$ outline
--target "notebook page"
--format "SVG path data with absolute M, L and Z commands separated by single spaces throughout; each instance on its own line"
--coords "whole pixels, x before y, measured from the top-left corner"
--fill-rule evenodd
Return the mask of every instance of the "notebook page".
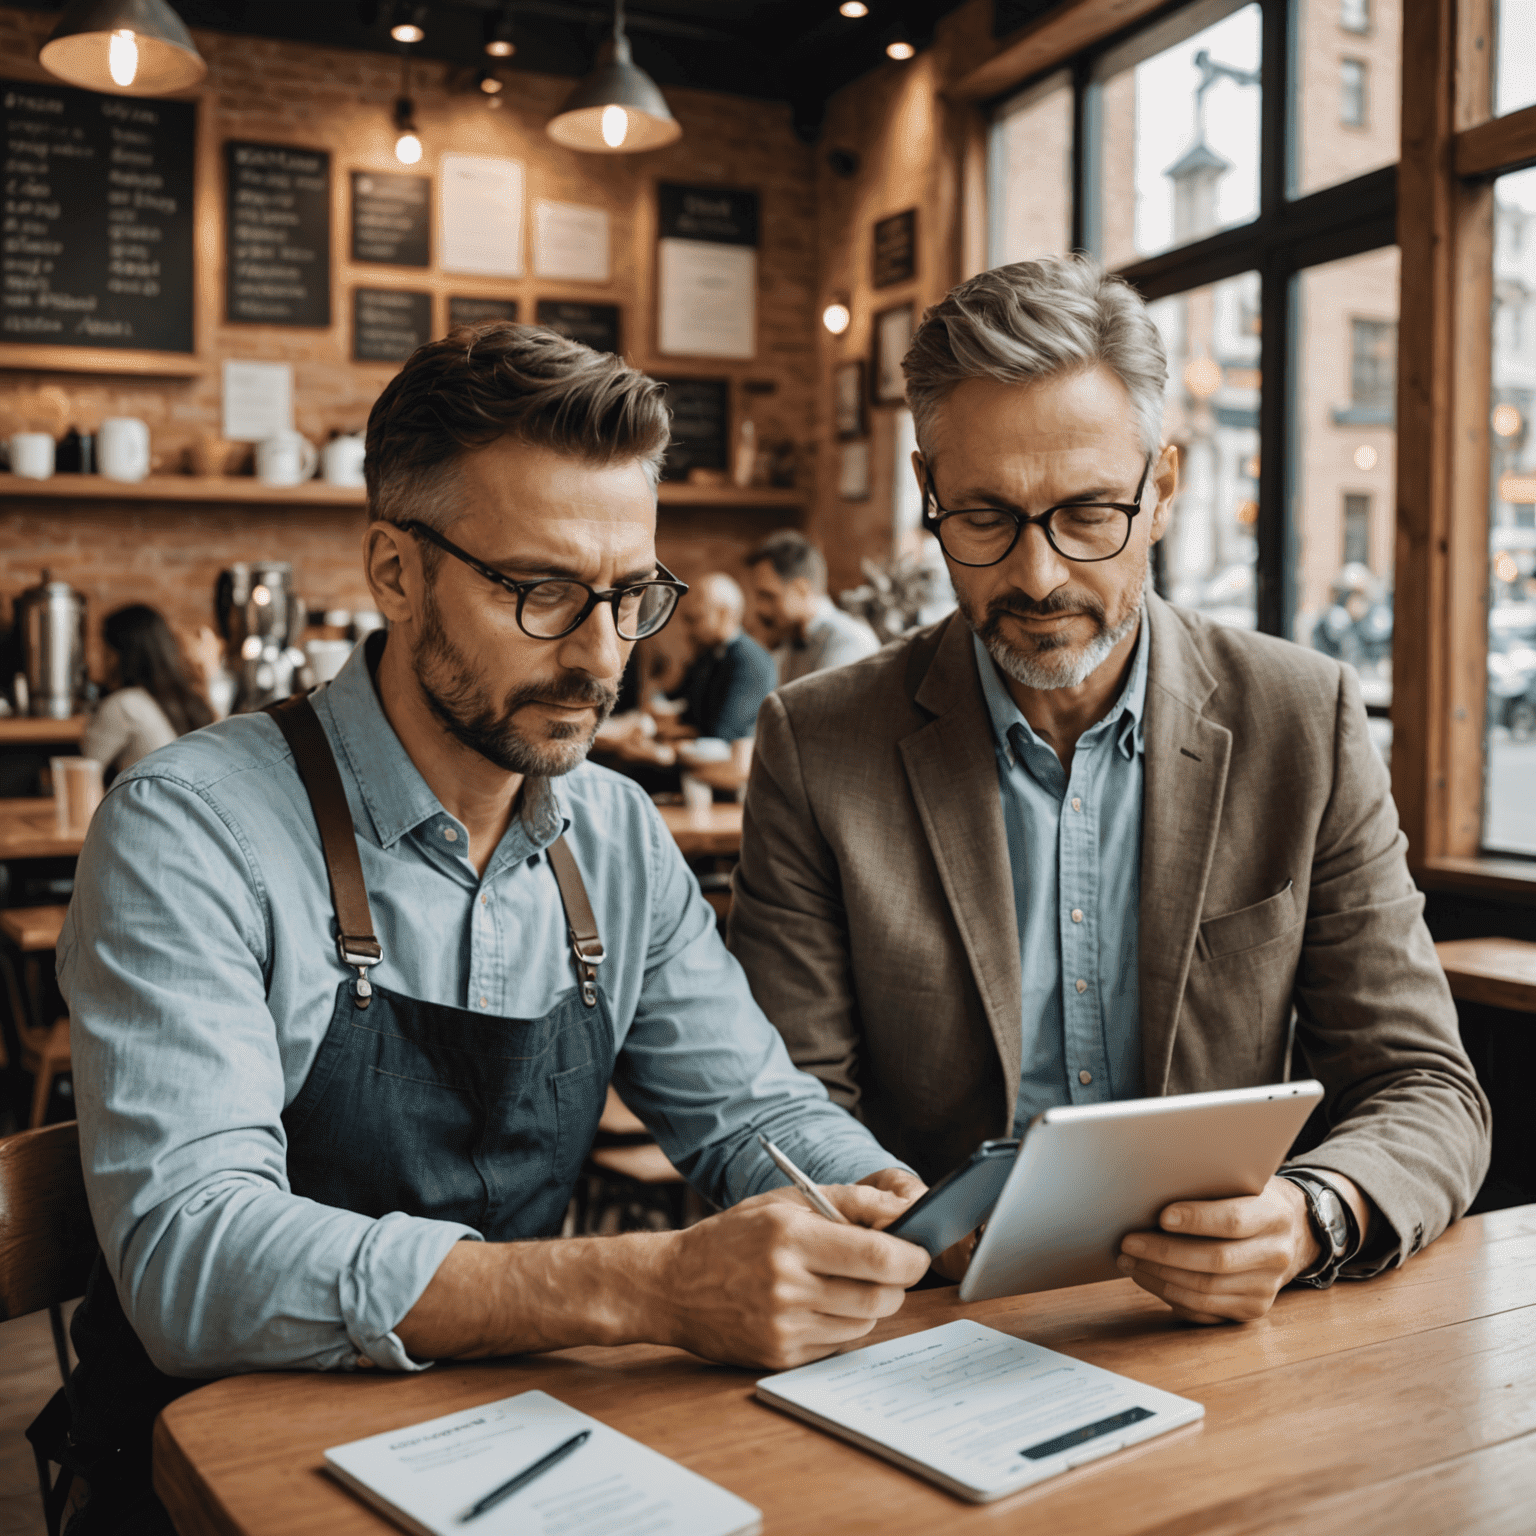
M 880 1452 L 914 1465 L 978 1498 L 991 1498 L 1051 1477 L 1093 1458 L 1201 1418 L 1204 1406 L 968 1321 L 963 1320 L 824 1360 L 759 1382 L 760 1397 L 799 1412 Z
M 327 1470 L 409 1530 L 434 1536 L 657 1536 L 735 1536 L 760 1529 L 760 1511 L 714 1483 L 543 1392 L 533 1391 L 326 1450 Z M 492 1509 L 465 1523 L 460 1518 L 477 1500 L 585 1428 L 592 1438 L 554 1467 Z

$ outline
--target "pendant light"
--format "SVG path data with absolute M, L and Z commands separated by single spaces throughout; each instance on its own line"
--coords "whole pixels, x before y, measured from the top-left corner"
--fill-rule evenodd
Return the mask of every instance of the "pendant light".
M 72 85 L 101 92 L 130 95 L 155 95 L 189 89 L 204 78 L 208 69 L 182 20 L 165 0 L 75 0 L 65 10 L 39 55 L 39 63 L 56 77 Z
M 551 139 L 568 148 L 597 153 L 619 154 L 641 152 L 669 145 L 681 137 L 682 130 L 653 79 L 632 63 L 630 45 L 624 29 L 624 0 L 615 0 L 612 34 L 599 51 L 595 67 L 570 95 L 559 113 L 548 122 L 546 131 Z
M 394 151 L 398 162 L 407 165 L 415 165 L 422 159 L 423 148 L 415 120 L 414 103 L 409 93 L 408 57 L 403 55 L 400 91 L 394 106 L 393 119 L 397 135 Z

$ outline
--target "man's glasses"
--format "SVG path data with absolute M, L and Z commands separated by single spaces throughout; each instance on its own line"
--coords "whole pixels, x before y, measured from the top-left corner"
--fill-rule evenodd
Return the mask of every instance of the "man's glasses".
M 667 624 L 688 587 L 657 562 L 660 578 L 602 591 L 570 578 L 547 578 L 517 582 L 463 550 L 424 523 L 412 520 L 400 525 L 418 538 L 434 545 L 517 597 L 516 620 L 521 630 L 531 638 L 552 640 L 562 638 L 579 628 L 601 602 L 612 606 L 616 631 L 622 640 L 634 641 L 654 635 Z
M 1040 526 L 1051 548 L 1063 558 L 1078 562 L 1111 560 L 1126 548 L 1154 457 L 1149 453 L 1131 503 L 1070 502 L 1053 506 L 1031 517 L 1001 508 L 943 509 L 938 503 L 929 475 L 924 471 L 923 526 L 937 537 L 946 555 L 956 563 L 970 567 L 988 567 L 999 563 L 1011 553 L 1028 524 Z

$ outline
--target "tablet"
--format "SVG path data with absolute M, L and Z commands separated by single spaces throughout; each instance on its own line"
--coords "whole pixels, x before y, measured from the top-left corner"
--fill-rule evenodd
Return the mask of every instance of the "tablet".
M 1049 1109 L 1033 1119 L 959 1290 L 962 1301 L 972 1301 L 1118 1278 L 1119 1244 L 1128 1231 L 1155 1229 L 1161 1208 L 1178 1199 L 1215 1199 L 1258 1194 L 1277 1170 L 1324 1091 L 1319 1082 L 1308 1080 L 1269 1086 Z

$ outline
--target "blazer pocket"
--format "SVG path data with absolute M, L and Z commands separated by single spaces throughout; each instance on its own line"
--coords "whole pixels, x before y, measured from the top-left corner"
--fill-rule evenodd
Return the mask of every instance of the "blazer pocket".
M 1196 952 L 1200 959 L 1212 960 L 1254 949 L 1282 935 L 1298 924 L 1293 883 L 1289 881 L 1282 890 L 1254 905 L 1207 919 L 1200 924 Z

